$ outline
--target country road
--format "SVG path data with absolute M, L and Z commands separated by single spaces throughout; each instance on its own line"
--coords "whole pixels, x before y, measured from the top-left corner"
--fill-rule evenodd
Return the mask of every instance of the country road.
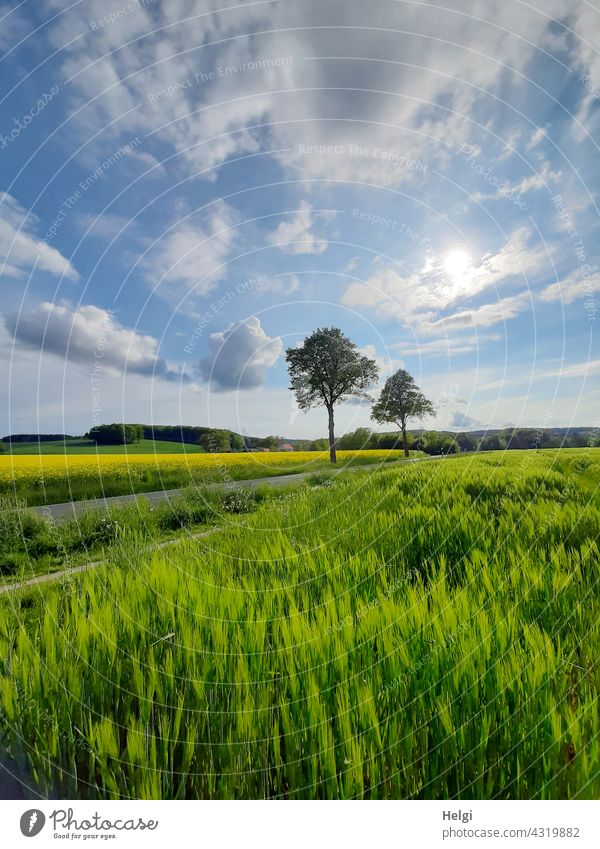
M 152 504 L 176 498 L 182 493 L 183 489 L 175 489 L 150 492 L 143 492 L 110 497 L 25 508 L 53 521 L 67 521 L 76 517 L 78 513 L 95 509 L 105 509 L 115 506 L 133 503 L 139 498 L 144 498 Z M 210 484 L 209 486 L 245 487 L 256 488 L 263 485 L 274 486 L 284 486 L 295 483 L 315 474 L 314 471 L 299 473 Z M 334 470 L 336 474 L 364 470 L 385 468 L 439 458 L 433 455 L 426 457 L 412 458 L 382 463 L 367 464 Z
M 25 508 L 54 521 L 65 521 L 76 518 L 77 514 L 89 509 L 106 509 L 111 506 L 131 503 L 141 497 L 148 499 L 152 504 L 177 497 L 183 491 L 179 489 L 161 491 L 117 496 L 109 498 Z M 32 578 L 13 583 L 0 585 L 0 595 L 25 588 L 69 578 L 74 575 L 93 569 L 107 562 L 104 558 L 76 566 L 36 576 Z M 308 472 L 273 477 L 233 481 L 227 484 L 212 484 L 216 486 L 243 486 L 255 488 L 261 485 L 282 486 L 298 482 L 315 473 Z M 338 469 L 337 473 L 371 470 L 441 458 L 433 455 L 428 457 L 412 458 L 380 464 L 367 464 L 346 469 Z M 148 545 L 148 550 L 160 549 L 181 542 L 182 538 L 179 537 Z M 196 534 L 188 535 L 184 539 L 205 537 L 223 529 L 219 525 Z

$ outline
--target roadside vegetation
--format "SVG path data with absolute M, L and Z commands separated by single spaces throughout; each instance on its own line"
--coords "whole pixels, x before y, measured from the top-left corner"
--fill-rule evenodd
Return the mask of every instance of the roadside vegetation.
M 134 502 L 107 508 L 91 508 L 68 520 L 54 521 L 50 515 L 30 510 L 11 499 L 0 499 L 0 586 L 12 586 L 28 579 L 60 572 L 111 557 L 119 546 L 126 546 L 130 540 L 147 543 L 149 548 L 176 540 L 187 533 L 203 532 L 207 528 L 225 528 L 239 515 L 251 512 L 266 502 L 280 502 L 307 488 L 330 487 L 335 479 L 331 473 L 322 472 L 301 479 L 287 487 L 271 487 L 267 485 L 253 488 L 225 487 L 189 487 L 173 498 L 153 504 L 141 497 Z
M 320 471 L 305 487 L 253 505 L 218 532 L 150 551 L 138 529 L 120 539 L 107 564 L 77 576 L 66 593 L 53 584 L 6 594 L 0 598 L 0 742 L 40 792 L 64 798 L 512 798 L 596 798 L 600 795 L 598 717 L 600 450 L 492 453 L 331 477 Z

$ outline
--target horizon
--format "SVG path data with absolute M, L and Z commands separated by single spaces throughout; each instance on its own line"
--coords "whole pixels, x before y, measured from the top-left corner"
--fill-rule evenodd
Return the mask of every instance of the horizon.
M 533 425 L 516 427 L 508 424 L 505 428 L 442 429 L 437 427 L 411 426 L 407 428 L 407 433 L 432 432 L 441 432 L 453 434 L 469 434 L 473 435 L 488 434 L 512 429 L 527 431 L 532 430 L 538 432 L 573 432 L 577 431 L 592 432 L 598 432 L 598 425 L 573 425 L 566 427 L 554 426 L 544 427 Z M 39 432 L 31 430 L 15 431 L 0 436 L 0 440 L 6 440 L 12 437 L 27 435 L 40 437 L 47 436 L 63 436 L 68 439 L 84 439 L 90 428 L 80 433 L 76 433 L 72 430 L 53 433 L 49 431 Z M 214 428 L 231 431 L 245 438 L 260 439 L 272 437 L 285 441 L 313 441 L 317 439 L 327 439 L 326 433 L 316 437 L 306 437 L 270 432 L 262 434 L 240 434 L 230 428 Z M 209 428 L 205 425 L 179 423 L 173 424 L 159 423 L 119 422 L 116 424 L 140 424 L 144 427 L 152 427 Z M 367 427 L 374 434 L 392 434 L 400 431 L 394 428 L 388 428 L 381 425 L 377 427 Z M 335 435 L 337 440 L 353 431 L 341 431 Z M 100 424 L 112 424 L 107 421 Z M 160 436 L 156 441 L 161 441 Z

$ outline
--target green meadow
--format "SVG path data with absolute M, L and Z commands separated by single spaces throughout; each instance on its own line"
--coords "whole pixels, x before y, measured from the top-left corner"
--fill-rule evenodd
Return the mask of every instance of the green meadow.
M 199 445 L 172 441 L 144 439 L 127 445 L 99 445 L 92 440 L 80 439 L 70 439 L 63 441 L 49 441 L 15 442 L 10 445 L 4 444 L 7 452 L 14 455 L 25 455 L 38 454 L 47 455 L 70 454 L 182 454 L 204 453 L 204 449 Z
M 169 547 L 148 547 L 160 528 L 125 522 L 105 550 L 106 564 L 68 580 L 0 595 L 0 735 L 12 762 L 42 794 L 63 798 L 221 799 L 230 798 L 346 799 L 357 798 L 529 799 L 596 798 L 600 795 L 598 712 L 600 449 L 477 454 L 336 476 L 320 474 L 299 487 L 265 497 L 211 504 L 206 515 L 217 530 L 207 537 L 194 537 L 184 528 Z M 204 495 L 190 495 L 201 515 Z

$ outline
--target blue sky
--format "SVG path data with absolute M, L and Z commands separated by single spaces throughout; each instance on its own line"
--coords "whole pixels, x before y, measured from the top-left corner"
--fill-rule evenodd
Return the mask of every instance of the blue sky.
M 156 0 L 56 2 L 0 3 L 1 94 L 0 113 L 0 354 L 2 358 L 0 431 L 83 432 L 96 423 L 117 420 L 221 426 L 256 435 L 321 436 L 325 430 L 324 412 L 298 413 L 288 388 L 283 352 L 318 326 L 337 324 L 380 365 L 380 383 L 400 365 L 408 369 L 438 408 L 437 428 L 592 425 L 598 423 L 600 356 L 594 336 L 600 287 L 599 217 L 600 11 L 593 3 L 556 0 L 423 3 L 291 0 L 230 4 Z M 370 424 L 368 405 L 353 403 L 338 409 L 339 431 Z

